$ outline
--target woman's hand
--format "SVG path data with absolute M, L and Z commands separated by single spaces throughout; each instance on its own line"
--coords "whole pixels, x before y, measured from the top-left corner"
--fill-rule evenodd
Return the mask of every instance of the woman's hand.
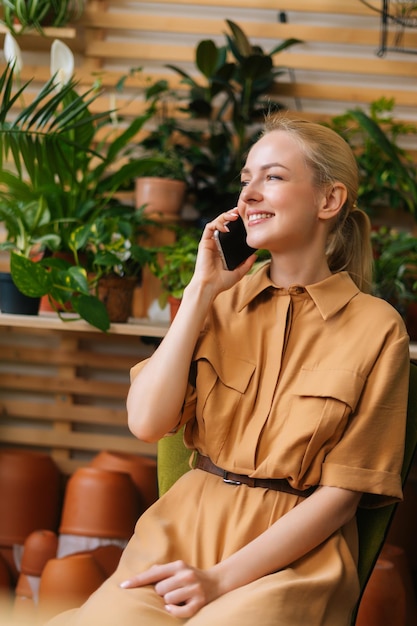
M 208 571 L 202 570 L 189 566 L 181 560 L 161 565 L 154 565 L 146 571 L 133 577 L 126 581 L 122 582 L 120 586 L 125 589 L 130 589 L 150 585 L 154 585 L 155 592 L 164 599 L 166 610 L 175 617 L 182 618 L 189 618 L 196 614 L 201 608 L 221 595 L 216 577 Z
M 227 223 L 236 220 L 239 216 L 236 208 L 228 212 L 222 214 L 206 225 L 200 241 L 198 254 L 193 278 L 190 284 L 200 283 L 208 285 L 212 288 L 214 296 L 221 292 L 230 288 L 236 283 L 249 271 L 256 259 L 256 255 L 253 255 L 233 271 L 225 270 L 214 238 L 215 231 L 228 232 Z

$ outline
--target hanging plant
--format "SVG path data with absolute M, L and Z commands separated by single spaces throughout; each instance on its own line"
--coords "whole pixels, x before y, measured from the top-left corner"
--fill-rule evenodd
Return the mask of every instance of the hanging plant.
M 85 0 L 3 0 L 2 4 L 4 13 L 3 22 L 14 35 L 18 35 L 29 29 L 34 29 L 43 34 L 43 28 L 47 26 L 54 27 L 62 27 L 80 18 L 83 12 L 85 4 Z

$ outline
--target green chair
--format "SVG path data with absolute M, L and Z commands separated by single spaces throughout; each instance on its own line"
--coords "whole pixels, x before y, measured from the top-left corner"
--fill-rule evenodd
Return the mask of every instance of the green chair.
M 359 509 L 357 515 L 359 538 L 359 552 L 358 571 L 361 591 L 359 599 L 352 615 L 351 626 L 355 625 L 360 602 L 370 576 L 381 551 L 394 515 L 397 505 L 393 505 L 372 509 Z M 170 487 L 189 467 L 190 450 L 186 449 L 183 443 L 183 433 L 182 428 L 177 434 L 165 438 L 158 443 L 158 478 L 160 495 L 166 492 Z M 405 454 L 402 473 L 402 481 L 404 486 L 409 472 L 417 445 L 417 364 L 412 362 L 410 366 L 410 379 L 408 403 Z

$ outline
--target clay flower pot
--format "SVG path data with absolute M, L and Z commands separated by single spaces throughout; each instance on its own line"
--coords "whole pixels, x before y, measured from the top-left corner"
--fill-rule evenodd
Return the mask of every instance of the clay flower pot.
M 106 577 L 103 571 L 90 553 L 68 555 L 66 557 L 49 560 L 44 569 L 40 581 L 38 611 L 40 616 L 43 620 L 48 619 L 59 612 L 69 609 L 78 607 L 103 583 Z
M 387 543 L 385 543 L 381 553 L 381 558 L 391 562 L 394 566 L 399 574 L 404 588 L 406 600 L 406 626 L 417 626 L 417 604 L 411 569 L 405 551 L 402 547 L 397 546 Z
M 23 544 L 26 538 L 32 531 L 40 528 L 55 530 L 59 519 L 60 499 L 60 472 L 50 456 L 41 453 L 10 449 L 0 450 L 0 545 L 7 546 L 14 544 Z
M 32 532 L 25 540 L 20 570 L 24 574 L 31 576 L 40 576 L 48 560 L 56 557 L 58 545 L 58 537 L 56 533 L 50 530 L 38 530 Z
M 124 277 L 113 275 L 115 276 L 104 276 L 99 279 L 98 286 L 98 297 L 104 304 L 108 313 L 110 321 L 117 323 L 125 323 L 132 314 L 132 307 L 134 290 L 139 283 L 138 277 L 134 276 L 128 276 Z
M 91 551 L 92 556 L 103 571 L 106 578 L 113 574 L 117 567 L 123 552 L 122 548 L 115 545 L 109 544 L 100 546 Z
M 12 579 L 11 581 L 11 576 L 8 565 L 0 554 L 0 593 L 5 590 L 11 589 Z
M 125 453 L 119 453 L 107 451 L 102 451 L 92 460 L 90 466 L 98 468 L 128 473 L 131 477 L 140 495 L 141 507 L 141 512 L 147 508 L 156 501 L 158 497 L 157 476 L 157 463 L 155 459 L 148 457 Z
M 127 539 L 131 537 L 137 519 L 139 515 L 139 506 L 136 488 L 129 474 L 90 467 L 84 467 L 77 470 L 68 481 L 65 493 L 59 532 L 64 534 L 94 537 Z
M 135 180 L 135 205 L 137 209 L 146 204 L 145 213 L 153 216 L 166 215 L 170 217 L 177 216 L 180 212 L 184 202 L 186 187 L 185 181 L 155 177 L 140 177 Z
M 12 623 L 21 624 L 35 624 L 37 609 L 32 588 L 28 576 L 24 574 L 20 574 L 15 591 L 15 596 L 13 606 L 13 619 Z
M 385 559 L 379 558 L 372 573 L 367 585 L 359 608 L 356 626 L 400 626 L 405 626 L 406 622 L 406 600 L 404 587 L 399 573 L 393 563 Z

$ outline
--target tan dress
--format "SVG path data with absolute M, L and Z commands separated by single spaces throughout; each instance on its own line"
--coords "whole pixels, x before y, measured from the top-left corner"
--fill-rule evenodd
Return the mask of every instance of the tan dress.
M 360 293 L 346 273 L 337 274 L 314 286 L 280 289 L 270 283 L 267 265 L 218 297 L 195 351 L 195 367 L 191 368 L 190 386 L 180 423 L 187 422 L 185 438 L 187 445 L 210 457 L 216 464 L 227 470 L 259 477 L 286 478 L 297 489 L 319 484 L 365 492 L 361 504 L 374 506 L 401 498 L 400 471 L 403 451 L 408 377 L 408 337 L 400 317 L 385 301 Z M 202 609 L 192 619 L 182 621 L 168 615 L 152 587 L 130 590 L 119 589 L 119 583 L 153 564 L 179 559 L 205 569 L 230 555 L 257 536 L 298 503 L 298 496 L 269 490 L 225 484 L 220 477 L 198 470 L 190 470 L 139 519 L 134 535 L 124 553 L 118 570 L 79 610 L 59 616 L 50 624 L 78 626 L 139 626 L 186 624 L 191 626 L 347 626 L 359 590 L 356 571 L 357 539 L 353 521 L 310 553 L 284 569 L 224 595 Z M 134 377 L 144 364 L 137 365 L 131 373 Z

